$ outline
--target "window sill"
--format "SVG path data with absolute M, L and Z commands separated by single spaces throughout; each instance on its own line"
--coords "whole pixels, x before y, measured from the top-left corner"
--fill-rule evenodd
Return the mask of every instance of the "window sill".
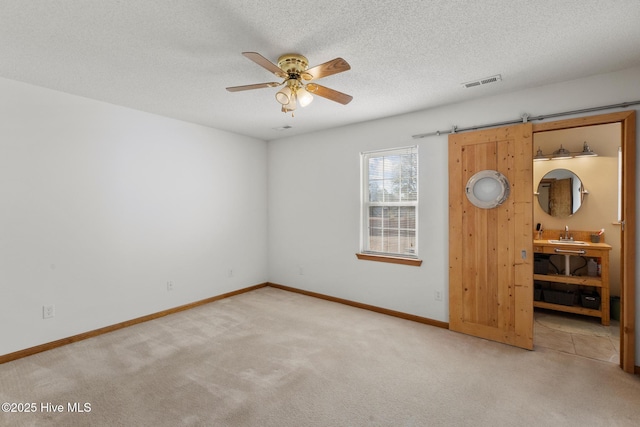
M 421 266 L 423 260 L 411 258 L 406 258 L 390 256 L 376 255 L 372 254 L 356 253 L 357 258 L 360 260 L 366 260 L 373 261 L 390 263 L 406 265 L 413 266 Z

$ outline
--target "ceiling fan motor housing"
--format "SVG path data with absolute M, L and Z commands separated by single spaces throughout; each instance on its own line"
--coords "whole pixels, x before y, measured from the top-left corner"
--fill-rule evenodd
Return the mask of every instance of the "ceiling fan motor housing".
M 307 58 L 301 55 L 297 54 L 286 54 L 279 57 L 278 62 L 278 67 L 280 68 L 291 76 L 292 74 L 298 77 L 308 68 L 308 62 Z

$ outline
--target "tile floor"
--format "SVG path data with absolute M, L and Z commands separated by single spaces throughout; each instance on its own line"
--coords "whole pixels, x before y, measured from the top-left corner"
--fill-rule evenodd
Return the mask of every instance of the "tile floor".
M 618 364 L 620 351 L 619 342 L 619 322 L 612 319 L 609 326 L 603 326 L 598 318 L 577 315 L 540 309 L 536 309 L 534 313 L 534 347 L 542 347 L 554 350 Z

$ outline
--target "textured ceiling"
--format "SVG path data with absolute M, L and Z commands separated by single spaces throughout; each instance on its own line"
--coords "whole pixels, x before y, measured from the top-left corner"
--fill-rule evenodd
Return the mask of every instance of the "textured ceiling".
M 107 102 L 267 140 L 405 113 L 451 103 L 640 65 L 640 0 L 472 0 L 467 1 L 445 0 L 326 0 L 310 1 L 237 0 L 0 0 L 0 76 Z M 349 62 L 352 70 L 324 78 L 319 83 L 355 97 L 347 106 L 317 97 L 312 104 L 292 115 L 282 113 L 274 97 L 276 88 L 230 93 L 224 87 L 274 81 L 274 76 L 240 54 L 244 51 L 257 51 L 274 63 L 281 54 L 293 52 L 307 56 L 312 67 L 340 56 Z M 466 89 L 461 83 L 501 73 L 502 82 Z M 273 129 L 289 125 L 286 131 Z

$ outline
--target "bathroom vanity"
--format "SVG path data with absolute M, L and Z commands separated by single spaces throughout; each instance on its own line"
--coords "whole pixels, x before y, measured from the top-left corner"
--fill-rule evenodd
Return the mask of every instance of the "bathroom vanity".
M 560 259 L 564 261 L 563 266 L 557 266 L 559 271 L 534 272 L 534 283 L 545 283 L 551 297 L 555 283 L 567 293 L 575 296 L 575 300 L 569 302 L 545 301 L 543 287 L 541 301 L 534 297 L 534 307 L 573 313 L 600 318 L 603 325 L 609 325 L 610 313 L 609 254 L 611 250 L 611 246 L 605 243 L 594 243 L 582 241 L 543 239 L 542 238 L 533 242 L 534 254 L 542 254 L 542 256 L 556 255 L 555 260 Z M 598 272 L 594 277 L 586 274 L 587 269 L 583 267 L 584 275 L 573 275 L 570 266 L 572 257 L 583 257 L 588 263 L 590 259 L 597 260 L 599 265 Z M 585 304 L 584 296 L 586 292 L 595 288 L 600 300 L 598 305 Z M 578 298 L 582 292 L 584 298 Z

